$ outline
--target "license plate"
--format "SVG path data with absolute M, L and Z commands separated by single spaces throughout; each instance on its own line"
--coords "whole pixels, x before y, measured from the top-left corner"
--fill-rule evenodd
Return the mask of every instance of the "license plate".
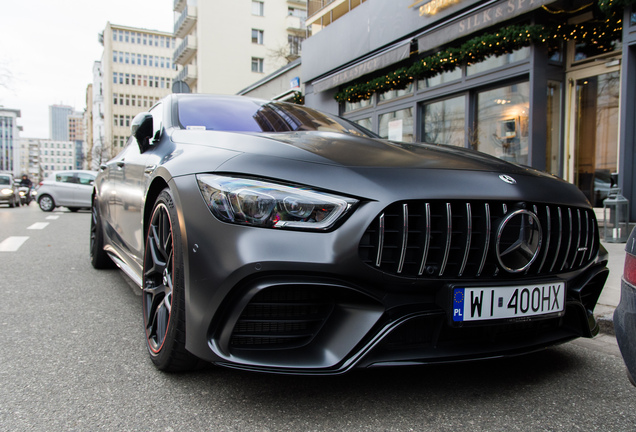
M 565 307 L 565 282 L 560 282 L 537 285 L 502 287 L 457 287 L 453 289 L 453 314 L 452 318 L 454 322 L 506 319 L 524 317 L 532 317 L 563 312 Z

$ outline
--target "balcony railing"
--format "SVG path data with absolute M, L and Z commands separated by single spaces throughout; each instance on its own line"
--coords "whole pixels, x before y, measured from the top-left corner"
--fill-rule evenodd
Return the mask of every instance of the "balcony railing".
M 181 14 L 175 23 L 174 28 L 174 36 L 178 38 L 185 38 L 188 34 L 196 22 L 197 18 L 197 11 L 196 7 L 192 6 L 186 6 Z
M 310 17 L 336 0 L 308 0 L 308 8 L 307 13 L 308 11 L 308 17 Z
M 173 63 L 178 64 L 184 65 L 188 63 L 197 50 L 197 40 L 195 36 L 190 35 L 185 37 L 175 51 L 173 55 Z
M 291 15 L 286 16 L 286 27 L 289 32 L 298 33 L 305 33 L 306 29 L 305 19 L 303 18 Z
M 185 66 L 177 75 L 175 78 L 175 81 L 183 81 L 187 83 L 191 87 L 196 83 L 197 79 L 197 75 L 196 68 L 187 66 Z
M 187 0 L 174 0 L 173 9 L 176 12 L 181 12 L 186 5 L 187 4 Z

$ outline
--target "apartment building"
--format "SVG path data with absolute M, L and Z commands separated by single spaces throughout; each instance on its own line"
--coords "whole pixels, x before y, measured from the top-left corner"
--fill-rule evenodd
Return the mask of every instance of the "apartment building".
M 194 93 L 234 94 L 265 77 L 296 59 L 300 56 L 302 42 L 306 37 L 306 0 L 236 0 L 225 2 L 206 0 L 174 0 L 175 19 L 174 32 L 177 47 L 173 55 L 173 62 L 178 65 L 178 73 L 175 79 L 186 82 Z
M 8 171 L 18 175 L 19 163 L 19 147 L 18 143 L 21 127 L 17 125 L 17 120 L 21 115 L 20 110 L 7 108 L 0 106 L 0 171 Z
M 154 103 L 171 92 L 171 86 L 175 73 L 172 60 L 174 49 L 174 39 L 171 33 L 116 25 L 109 22 L 99 38 L 104 48 L 102 58 L 97 73 L 94 67 L 94 78 L 93 87 L 100 97 L 93 100 L 104 110 L 99 112 L 99 118 L 103 117 L 103 130 L 99 130 L 100 123 L 93 123 L 93 149 L 101 149 L 100 158 L 108 159 L 118 153 L 125 144 L 130 134 L 130 122 L 140 112 L 147 111 Z
M 43 140 L 39 140 L 39 175 L 41 180 L 48 178 L 53 172 L 67 170 L 76 169 L 75 163 L 76 159 L 76 146 L 75 142 L 69 141 Z
M 35 182 L 40 180 L 40 151 L 41 139 L 35 138 L 30 138 L 22 137 L 20 140 L 19 165 L 18 174 L 21 175 L 26 174 Z

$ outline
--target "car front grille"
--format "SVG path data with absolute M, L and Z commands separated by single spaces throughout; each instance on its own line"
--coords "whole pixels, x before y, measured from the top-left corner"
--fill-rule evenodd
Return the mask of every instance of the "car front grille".
M 334 302 L 329 293 L 301 286 L 285 286 L 271 288 L 258 292 L 243 311 L 233 330 L 230 342 L 231 348 L 240 349 L 280 349 L 299 348 L 309 343 L 318 332 L 331 313 L 334 307 Z
M 513 277 L 514 273 L 504 268 L 497 256 L 496 247 L 500 226 L 506 217 L 518 209 L 535 215 L 540 224 L 542 233 L 541 245 L 535 259 L 522 273 L 531 276 L 551 275 L 583 268 L 596 256 L 599 246 L 597 222 L 593 210 L 586 208 L 523 202 L 447 201 L 404 201 L 392 204 L 377 216 L 365 232 L 359 246 L 359 257 L 368 265 L 386 273 L 408 278 L 451 279 L 491 279 Z

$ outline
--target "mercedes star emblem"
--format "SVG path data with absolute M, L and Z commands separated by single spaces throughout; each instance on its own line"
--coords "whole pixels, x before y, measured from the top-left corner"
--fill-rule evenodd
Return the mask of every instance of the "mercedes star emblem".
M 516 184 L 516 180 L 512 177 L 508 175 L 502 174 L 503 175 L 499 175 L 499 178 L 506 183 L 511 184 Z
M 519 273 L 524 271 L 529 268 L 536 259 L 541 248 L 542 240 L 542 231 L 539 219 L 534 213 L 526 210 L 517 210 L 506 215 L 500 224 L 497 232 L 496 247 L 496 253 L 499 263 L 503 269 L 510 273 Z

